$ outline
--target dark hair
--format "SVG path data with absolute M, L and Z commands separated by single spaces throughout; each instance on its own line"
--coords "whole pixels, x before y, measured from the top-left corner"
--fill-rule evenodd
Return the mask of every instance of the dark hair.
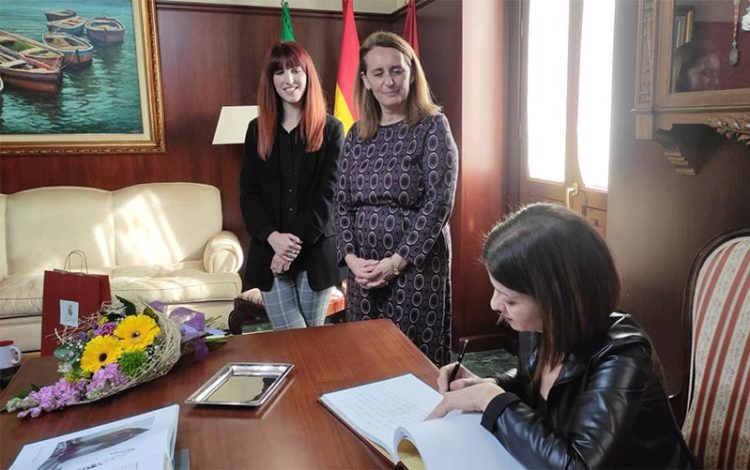
M 717 54 L 716 46 L 710 42 L 697 40 L 684 43 L 674 51 L 672 61 L 672 92 L 698 91 L 691 89 L 688 75 L 688 71 L 697 65 L 698 61 L 703 57 L 712 54 Z
M 494 279 L 506 287 L 534 298 L 540 305 L 543 315 L 543 333 L 541 337 L 537 373 L 541 373 L 543 365 L 552 366 L 562 361 L 567 354 L 576 351 L 588 351 L 602 341 L 609 327 L 609 316 L 619 302 L 620 282 L 611 254 L 604 239 L 583 217 L 561 206 L 540 203 L 526 206 L 497 224 L 487 235 L 482 256 L 487 270 Z
M 434 102 L 421 64 L 412 47 L 401 37 L 394 33 L 385 31 L 376 31 L 366 38 L 359 50 L 359 56 L 358 75 L 355 81 L 354 100 L 359 116 L 358 135 L 365 139 L 373 137 L 377 131 L 381 116 L 381 109 L 375 97 L 367 90 L 362 82 L 362 76 L 366 74 L 367 68 L 365 57 L 372 49 L 379 47 L 395 49 L 403 54 L 409 64 L 414 81 L 411 85 L 407 99 L 407 115 L 405 120 L 408 126 L 413 126 L 429 115 L 433 115 L 440 111 L 441 107 Z
M 265 161 L 272 149 L 277 127 L 278 117 L 281 111 L 280 98 L 276 92 L 273 82 L 273 76 L 276 71 L 284 68 L 301 67 L 307 75 L 307 85 L 303 98 L 302 115 L 300 121 L 300 133 L 306 144 L 305 150 L 309 153 L 319 150 L 322 145 L 324 129 L 326 120 L 326 105 L 319 77 L 313 62 L 308 52 L 300 45 L 295 42 L 277 42 L 267 52 L 260 78 L 257 99 L 259 107 L 258 125 L 259 133 L 257 148 L 259 156 Z

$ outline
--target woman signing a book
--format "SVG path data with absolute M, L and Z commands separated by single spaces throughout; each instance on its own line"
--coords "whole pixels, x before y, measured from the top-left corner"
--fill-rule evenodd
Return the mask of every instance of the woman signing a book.
M 266 55 L 258 89 L 259 117 L 249 123 L 245 141 L 245 157 L 240 179 L 240 200 L 244 221 L 251 237 L 245 277 L 249 284 L 260 288 L 269 319 L 274 329 L 284 329 L 323 325 L 330 290 L 338 280 L 335 234 L 333 222 L 333 202 L 337 171 L 343 140 L 343 128 L 341 122 L 326 114 L 326 105 L 317 72 L 308 52 L 295 42 L 279 42 L 272 46 Z
M 427 418 L 441 417 L 451 410 L 479 411 L 483 413 L 482 424 L 526 468 L 680 468 L 696 466 L 676 424 L 665 392 L 661 366 L 647 334 L 628 314 L 615 311 L 620 295 L 619 277 L 605 241 L 582 217 L 563 207 L 546 204 L 535 204 L 523 208 L 494 227 L 487 237 L 482 254 L 494 291 L 490 304 L 499 317 L 519 333 L 519 367 L 496 377 L 481 379 L 461 365 L 454 381 L 448 382 L 454 363 L 440 369 L 438 387 L 444 398 Z

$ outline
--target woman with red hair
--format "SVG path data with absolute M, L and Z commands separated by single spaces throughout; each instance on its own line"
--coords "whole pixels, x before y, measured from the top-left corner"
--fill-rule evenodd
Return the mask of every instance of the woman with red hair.
M 240 179 L 241 208 L 246 226 L 251 238 L 245 276 L 247 282 L 261 290 L 266 311 L 274 330 L 319 325 L 323 323 L 331 288 L 338 280 L 335 234 L 332 209 L 339 159 L 343 142 L 343 127 L 339 121 L 326 113 L 326 105 L 317 71 L 308 52 L 295 42 L 280 42 L 273 45 L 266 55 L 258 89 L 259 116 L 249 124 L 245 140 L 245 157 Z

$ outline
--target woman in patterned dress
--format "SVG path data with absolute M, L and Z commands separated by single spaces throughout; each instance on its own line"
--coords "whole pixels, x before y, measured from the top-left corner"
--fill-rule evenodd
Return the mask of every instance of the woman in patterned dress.
M 339 175 L 336 219 L 338 259 L 349 267 L 347 319 L 355 321 L 389 317 L 435 364 L 442 365 L 449 361 L 451 332 L 450 236 L 448 222 L 453 207 L 458 168 L 457 149 L 446 118 L 432 99 L 421 65 L 412 48 L 400 37 L 390 32 L 375 32 L 367 38 L 360 49 L 359 78 L 355 86 L 355 98 L 360 118 L 346 137 Z

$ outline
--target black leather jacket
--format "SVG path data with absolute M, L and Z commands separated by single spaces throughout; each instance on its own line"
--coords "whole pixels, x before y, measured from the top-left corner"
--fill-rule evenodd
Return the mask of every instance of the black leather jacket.
M 519 368 L 495 378 L 506 392 L 495 397 L 484 412 L 482 423 L 525 468 L 662 468 L 695 466 L 695 462 L 686 446 L 675 421 L 664 390 L 661 368 L 648 337 L 628 314 L 612 313 L 608 337 L 595 352 L 584 356 L 572 352 L 566 357 L 558 379 L 549 391 L 545 415 L 540 414 L 539 389 L 532 382 L 538 349 L 537 333 L 521 333 L 519 337 Z

